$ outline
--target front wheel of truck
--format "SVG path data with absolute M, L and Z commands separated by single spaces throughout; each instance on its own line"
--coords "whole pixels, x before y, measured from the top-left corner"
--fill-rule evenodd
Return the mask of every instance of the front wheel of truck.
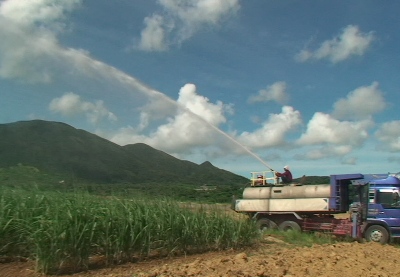
M 382 226 L 378 225 L 373 225 L 369 227 L 368 227 L 365 233 L 365 239 L 368 241 L 373 242 L 377 242 L 383 244 L 385 244 L 389 242 L 389 234 L 386 228 Z

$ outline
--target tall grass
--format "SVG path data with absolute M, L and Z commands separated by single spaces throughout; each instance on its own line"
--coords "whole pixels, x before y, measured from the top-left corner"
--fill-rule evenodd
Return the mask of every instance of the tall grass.
M 169 200 L 141 199 L 100 198 L 83 192 L 65 194 L 54 192 L 41 192 L 37 190 L 23 190 L 0 188 L 0 256 L 19 256 L 35 259 L 37 272 L 48 273 L 57 273 L 67 268 L 72 271 L 79 271 L 89 267 L 90 256 L 104 256 L 107 264 L 121 263 L 135 259 L 142 259 L 152 255 L 171 255 L 239 247 L 252 244 L 258 237 L 259 233 L 255 224 L 239 221 L 218 210 L 202 209 L 193 210 Z

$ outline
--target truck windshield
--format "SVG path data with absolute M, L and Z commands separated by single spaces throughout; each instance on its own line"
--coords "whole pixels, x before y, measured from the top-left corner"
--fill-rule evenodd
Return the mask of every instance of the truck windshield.
M 385 208 L 393 208 L 400 209 L 400 203 L 399 194 L 396 192 L 390 191 L 392 192 L 384 192 L 380 191 L 379 193 L 378 191 L 378 198 L 377 196 L 378 203 L 379 203 Z

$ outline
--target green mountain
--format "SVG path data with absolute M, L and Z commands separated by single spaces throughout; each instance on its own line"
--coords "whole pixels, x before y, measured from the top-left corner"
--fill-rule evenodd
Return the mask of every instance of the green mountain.
M 6 168 L 21 164 L 31 166 L 45 172 L 58 174 L 67 178 L 75 178 L 97 183 L 178 183 L 198 185 L 206 184 L 211 185 L 245 184 L 249 179 L 215 167 L 210 162 L 205 162 L 199 165 L 192 162 L 178 159 L 166 153 L 142 143 L 121 146 L 86 131 L 78 129 L 63 123 L 38 120 L 33 120 L 4 124 L 0 124 L 0 168 Z

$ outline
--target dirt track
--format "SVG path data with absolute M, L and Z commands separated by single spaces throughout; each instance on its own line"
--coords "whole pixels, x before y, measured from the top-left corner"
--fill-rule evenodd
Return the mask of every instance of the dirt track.
M 212 277 L 217 276 L 229 276 L 300 277 L 310 276 L 333 277 L 358 276 L 369 277 L 386 277 L 400 276 L 400 265 L 398 261 L 400 257 L 400 250 L 397 246 L 387 245 L 381 245 L 374 243 L 360 243 L 354 242 L 320 246 L 294 248 L 271 237 L 267 237 L 259 247 L 242 251 L 224 251 L 171 259 L 155 260 L 146 262 L 127 264 L 111 268 L 92 270 L 67 276 L 82 277 L 104 276 L 109 277 L 117 277 L 196 276 Z M 0 264 L 0 276 L 30 277 L 41 276 L 33 273 L 33 263 L 27 262 L 23 263 L 16 263 Z

